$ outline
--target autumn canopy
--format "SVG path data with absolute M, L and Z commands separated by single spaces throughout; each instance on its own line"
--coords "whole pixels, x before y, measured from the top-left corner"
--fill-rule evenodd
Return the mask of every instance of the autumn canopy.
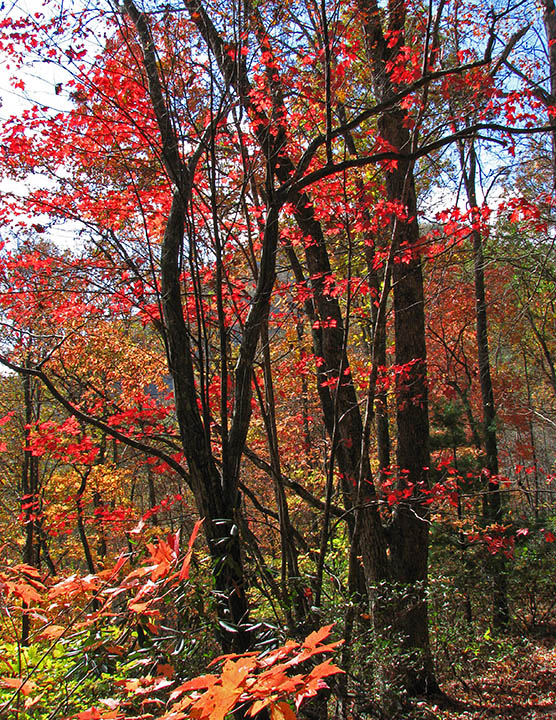
M 554 599 L 556 366 L 554 219 L 556 196 L 556 16 L 552 1 L 491 4 L 466 0 L 345 1 L 189 0 L 161 5 L 147 0 L 46 2 L 31 9 L 17 2 L 0 19 L 1 108 L 0 393 L 0 715 L 10 718 L 262 718 L 409 717 L 419 697 L 451 708 L 455 697 L 509 637 L 538 635 L 556 624 Z

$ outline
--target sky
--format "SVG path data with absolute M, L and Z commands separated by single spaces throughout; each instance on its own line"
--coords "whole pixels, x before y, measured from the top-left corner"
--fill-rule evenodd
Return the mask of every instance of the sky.
M 14 67 L 13 63 L 0 49 L 0 120 L 3 121 L 12 116 L 21 114 L 24 110 L 34 105 L 38 105 L 48 108 L 54 113 L 68 110 L 72 106 L 68 91 L 64 89 L 64 83 L 72 76 L 57 63 L 40 62 L 36 57 L 27 65 L 18 69 Z M 9 179 L 0 179 L 0 193 L 21 196 L 27 195 L 30 190 L 51 186 L 53 182 L 52 178 L 39 174 L 22 181 L 16 181 Z M 10 18 L 14 19 L 41 11 L 46 13 L 40 0 L 4 0 L 0 9 L 0 19 Z M 74 222 L 69 222 L 62 225 L 57 225 L 55 232 L 50 233 L 46 238 L 62 247 L 70 247 L 75 245 L 76 233 L 80 227 Z M 26 218 L 26 225 L 46 224 L 46 218 L 39 215 Z M 3 230 L 0 237 L 5 242 L 11 243 L 15 240 Z M 24 89 L 14 87 L 14 82 L 21 80 L 26 84 Z

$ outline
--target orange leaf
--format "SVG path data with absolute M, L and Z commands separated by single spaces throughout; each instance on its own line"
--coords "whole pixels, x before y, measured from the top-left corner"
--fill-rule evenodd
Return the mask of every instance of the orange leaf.
M 250 672 L 256 665 L 256 659 L 252 657 L 243 657 L 235 661 L 229 660 L 225 663 L 222 671 L 221 680 L 223 687 L 234 688 L 238 687 L 244 683 Z
M 332 651 L 342 644 L 342 640 L 337 642 L 325 645 L 318 645 L 314 648 L 304 649 L 296 656 L 286 663 L 289 666 L 294 666 L 306 661 L 307 660 L 312 657 L 319 654 Z
M 218 656 L 211 661 L 208 665 L 208 668 L 224 660 L 232 660 L 240 658 L 246 658 L 252 656 L 257 656 L 259 652 L 255 651 L 250 652 L 242 653 L 234 653 L 226 654 Z
M 280 701 L 282 702 L 272 703 L 271 706 L 271 716 L 272 720 L 297 720 L 296 715 L 288 703 Z
M 247 715 L 254 717 L 270 703 L 269 697 L 264 698 L 266 699 L 257 700 L 253 703 L 247 712 Z
M 330 635 L 331 630 L 333 626 L 331 623 L 330 625 L 324 626 L 318 630 L 310 634 L 305 640 L 303 644 L 303 648 L 313 649 Z
M 188 544 L 188 548 L 191 549 L 194 543 L 200 529 L 205 519 L 201 519 L 196 522 L 192 532 L 190 536 Z
M 293 652 L 293 651 L 299 647 L 299 643 L 291 640 L 288 640 L 283 646 L 271 652 L 263 658 L 259 662 L 260 667 L 267 667 L 282 659 Z
M 192 555 L 192 548 L 201 526 L 203 522 L 203 519 L 199 519 L 195 524 L 192 532 L 189 539 L 188 546 L 188 552 L 187 552 L 181 569 L 178 578 L 180 582 L 188 579 L 189 575 L 189 568 Z
M 87 710 L 81 712 L 73 716 L 71 716 L 79 720 L 102 720 L 103 716 L 95 706 Z
M 36 703 L 40 701 L 44 694 L 44 692 L 37 695 L 29 697 L 25 700 L 24 705 L 25 709 L 27 710 L 34 706 Z
M 190 549 L 187 553 L 184 560 L 182 567 L 180 571 L 178 579 L 181 582 L 188 579 L 189 573 L 190 563 L 192 555 L 192 550 Z
M 36 568 L 32 566 L 25 563 L 21 563 L 13 567 L 13 570 L 16 570 L 36 579 L 40 579 L 41 575 L 40 571 Z
M 18 597 L 28 606 L 35 602 L 40 602 L 41 596 L 34 587 L 27 583 L 23 582 L 17 582 L 13 588 L 14 594 Z
M 196 720 L 223 720 L 234 707 L 242 692 L 242 688 L 238 687 L 223 687 L 218 685 L 214 685 L 195 702 L 190 711 L 190 716 Z
M 194 678 L 182 684 L 172 692 L 171 698 L 177 697 L 177 695 L 187 691 L 194 690 L 206 689 L 215 684 L 218 680 L 218 676 L 211 674 L 207 674 L 202 676 Z
M 170 564 L 165 560 L 163 560 L 157 564 L 152 571 L 151 576 L 153 582 L 167 575 L 170 567 Z
M 314 677 L 321 678 L 340 673 L 344 673 L 344 671 L 338 667 L 332 664 L 330 660 L 326 660 L 325 662 L 321 663 L 314 668 L 311 672 L 311 676 Z
M 12 688 L 19 691 L 26 696 L 33 692 L 36 687 L 36 683 L 30 680 L 24 681 L 20 678 L 1 677 L 0 681 L 5 687 Z
M 57 625 L 50 625 L 40 632 L 39 637 L 43 638 L 47 640 L 54 640 L 60 638 L 63 634 L 67 628 Z

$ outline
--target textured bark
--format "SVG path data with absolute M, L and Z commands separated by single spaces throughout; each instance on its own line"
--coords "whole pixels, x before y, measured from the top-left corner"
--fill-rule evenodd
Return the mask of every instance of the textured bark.
M 405 210 L 406 217 L 392 218 L 390 225 L 390 241 L 395 252 L 393 271 L 393 286 L 395 321 L 395 360 L 400 371 L 396 379 L 396 405 L 398 488 L 414 488 L 413 494 L 396 508 L 389 536 L 390 548 L 391 581 L 403 591 L 404 599 L 390 608 L 395 617 L 390 626 L 402 635 L 402 643 L 410 656 L 403 681 L 405 688 L 410 694 L 433 693 L 439 690 L 434 675 L 429 643 L 426 592 L 428 564 L 429 525 L 426 507 L 417 488 L 427 486 L 430 460 L 423 281 L 419 245 L 419 230 L 416 217 L 416 198 L 412 164 L 401 156 L 395 167 L 385 173 L 386 198 Z M 377 102 L 384 103 L 395 93 L 386 67 L 397 51 L 386 44 L 379 7 L 374 0 L 358 0 L 363 17 L 367 56 L 370 65 Z M 378 127 L 381 137 L 402 154 L 411 154 L 413 147 L 404 111 L 395 108 L 380 115 Z M 406 19 L 404 2 L 388 7 L 388 30 L 403 34 Z
M 392 242 L 404 260 L 393 263 L 393 286 L 395 321 L 395 361 L 402 372 L 398 373 L 396 385 L 396 422 L 397 432 L 396 459 L 398 470 L 398 487 L 414 488 L 414 494 L 396 508 L 391 529 L 391 555 L 392 581 L 407 589 L 409 600 L 404 599 L 404 607 L 398 609 L 397 631 L 404 635 L 406 646 L 413 656 L 406 679 L 406 689 L 416 694 L 436 691 L 438 687 L 434 676 L 429 644 L 427 606 L 425 597 L 428 567 L 429 524 L 426 507 L 417 488 L 427 486 L 430 460 L 423 282 L 419 249 L 419 232 L 416 216 L 416 199 L 412 167 L 400 160 L 397 168 L 386 174 L 386 190 L 389 199 L 401 203 L 407 210 L 407 221 L 392 220 Z M 407 147 L 410 140 L 408 131 L 403 126 L 401 113 L 392 113 L 381 117 L 380 129 L 382 136 L 395 147 L 401 150 Z

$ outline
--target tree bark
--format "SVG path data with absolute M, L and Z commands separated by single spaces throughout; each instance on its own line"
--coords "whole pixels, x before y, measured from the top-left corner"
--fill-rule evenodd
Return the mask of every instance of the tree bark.
M 238 490 L 240 467 L 251 415 L 252 377 L 253 365 L 262 327 L 268 315 L 275 275 L 279 206 L 273 198 L 273 166 L 283 138 L 266 136 L 268 165 L 266 186 L 267 212 L 258 280 L 247 319 L 244 325 L 234 376 L 234 409 L 226 442 L 226 462 L 220 472 L 211 446 L 210 427 L 202 421 L 197 402 L 197 393 L 189 331 L 185 320 L 181 296 L 180 274 L 188 203 L 191 197 L 194 170 L 208 140 L 217 130 L 219 115 L 212 117 L 204 139 L 186 162 L 181 157 L 178 140 L 161 81 L 154 42 L 146 15 L 139 12 L 132 0 L 124 0 L 124 6 L 134 25 L 143 51 L 143 62 L 148 81 L 148 90 L 160 133 L 164 166 L 175 188 L 161 247 L 161 299 L 168 364 L 174 383 L 175 405 L 181 440 L 190 473 L 190 481 L 200 515 L 205 519 L 204 528 L 212 561 L 221 641 L 224 651 L 245 652 L 251 645 L 245 575 L 243 569 L 239 529 L 241 496 Z M 217 51 L 221 54 L 225 51 L 220 46 Z
M 386 198 L 400 209 L 390 222 L 390 240 L 395 252 L 393 271 L 395 358 L 398 371 L 396 378 L 396 406 L 398 487 L 413 493 L 395 509 L 389 536 L 390 546 L 391 581 L 405 590 L 411 598 L 395 610 L 397 617 L 394 625 L 403 637 L 403 644 L 411 657 L 403 683 L 410 694 L 435 693 L 439 689 L 434 674 L 430 650 L 426 596 L 428 564 L 429 527 L 428 514 L 421 491 L 428 486 L 429 450 L 429 428 L 423 281 L 420 256 L 415 187 L 412 163 L 401 157 L 385 174 Z M 387 70 L 388 62 L 395 59 L 396 47 L 388 47 L 381 23 L 381 12 L 374 0 L 359 0 L 359 7 L 363 15 L 367 57 L 370 64 L 377 103 L 386 102 L 393 94 L 393 87 Z M 413 146 L 405 112 L 395 108 L 380 115 L 378 127 L 381 137 L 401 153 L 411 153 Z M 404 2 L 389 7 L 388 30 L 403 35 L 406 20 Z
M 485 456 L 485 470 L 482 474 L 487 484 L 484 506 L 484 516 L 487 523 L 501 525 L 503 519 L 502 498 L 499 481 L 499 469 L 496 424 L 496 413 L 491 371 L 488 337 L 487 303 L 485 285 L 483 241 L 480 231 L 475 227 L 472 231 L 474 274 L 474 283 L 477 351 L 483 418 L 483 433 Z M 487 564 L 493 585 L 493 626 L 498 629 L 506 627 L 509 621 L 509 612 L 507 596 L 506 562 L 502 554 L 488 558 Z M 468 148 L 468 167 L 466 168 L 463 146 L 459 145 L 464 183 L 470 209 L 475 213 L 475 222 L 478 222 L 479 209 L 476 194 L 476 158 L 474 142 L 470 141 Z

